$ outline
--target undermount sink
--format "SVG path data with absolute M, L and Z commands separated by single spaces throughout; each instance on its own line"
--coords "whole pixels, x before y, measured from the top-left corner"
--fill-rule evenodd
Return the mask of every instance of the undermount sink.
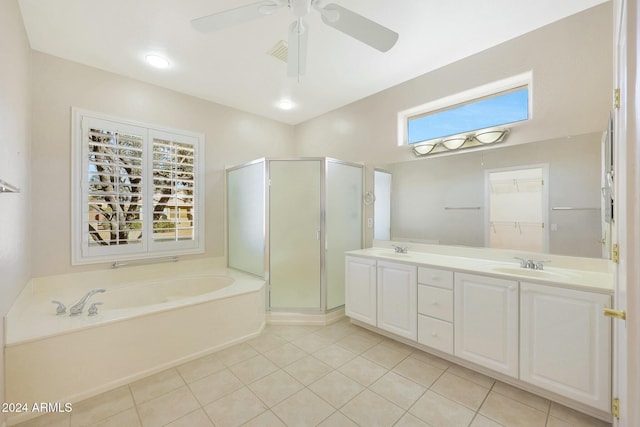
M 544 278 L 554 278 L 566 277 L 566 275 L 557 272 L 546 270 L 538 270 L 530 269 L 519 267 L 494 267 L 490 270 L 497 272 L 506 274 L 521 275 L 533 277 Z

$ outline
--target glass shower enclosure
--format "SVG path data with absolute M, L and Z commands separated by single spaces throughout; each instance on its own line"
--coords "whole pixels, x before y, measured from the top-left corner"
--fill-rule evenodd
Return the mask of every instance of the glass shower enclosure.
M 344 306 L 344 251 L 362 248 L 363 233 L 362 208 L 363 166 L 328 158 L 299 158 L 295 159 L 262 159 L 227 169 L 227 224 L 228 266 L 265 278 L 269 282 L 268 306 L 271 311 L 324 312 Z

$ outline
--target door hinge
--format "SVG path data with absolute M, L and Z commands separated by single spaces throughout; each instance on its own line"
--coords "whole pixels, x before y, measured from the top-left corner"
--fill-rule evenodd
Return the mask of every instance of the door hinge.
M 614 89 L 613 99 L 614 103 L 614 107 L 615 109 L 619 109 L 620 107 L 620 90 L 621 89 L 618 88 Z
M 617 243 L 612 245 L 612 261 L 615 263 L 619 263 L 619 255 L 620 257 L 619 249 L 619 243 L 618 245 Z
M 612 401 L 612 405 L 611 409 L 612 411 L 612 415 L 617 419 L 621 418 L 620 417 L 620 403 L 619 398 L 614 398 Z

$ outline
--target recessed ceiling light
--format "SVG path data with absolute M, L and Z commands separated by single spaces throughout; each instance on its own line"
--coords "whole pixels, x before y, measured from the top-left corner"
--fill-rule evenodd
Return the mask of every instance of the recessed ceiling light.
M 283 110 L 290 110 L 294 107 L 294 103 L 292 101 L 288 100 L 282 100 L 278 103 L 278 107 Z
M 145 56 L 145 59 L 148 64 L 156 68 L 166 68 L 169 66 L 169 62 L 167 59 L 155 54 L 150 54 Z

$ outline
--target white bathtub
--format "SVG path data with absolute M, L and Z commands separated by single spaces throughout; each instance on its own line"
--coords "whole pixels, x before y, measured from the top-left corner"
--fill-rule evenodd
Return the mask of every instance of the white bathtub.
M 211 267 L 217 263 L 209 259 L 65 275 L 34 279 L 23 291 L 6 318 L 5 373 L 5 401 L 10 402 L 36 403 L 43 402 L 75 402 L 256 336 L 261 332 L 265 322 L 265 297 L 264 280 L 231 269 Z M 69 316 L 68 309 L 93 288 L 105 288 L 106 292 L 93 295 L 80 316 Z M 67 304 L 67 315 L 56 315 L 56 305 L 51 303 L 54 298 Z M 92 302 L 103 302 L 95 316 L 88 316 L 88 310 Z M 11 424 L 30 418 L 26 413 L 9 420 Z

